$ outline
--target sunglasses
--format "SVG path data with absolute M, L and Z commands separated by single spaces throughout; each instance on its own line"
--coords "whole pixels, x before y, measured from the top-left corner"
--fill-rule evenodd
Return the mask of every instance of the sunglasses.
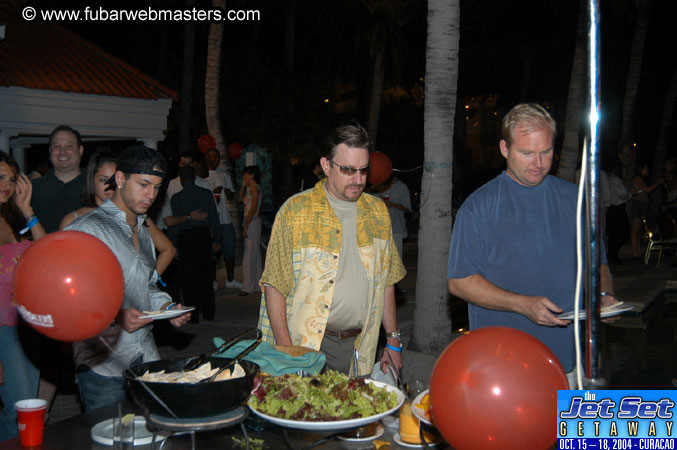
M 329 163 L 333 165 L 338 167 L 341 173 L 345 175 L 350 176 L 354 175 L 358 171 L 363 175 L 368 175 L 370 169 L 370 165 L 367 165 L 361 168 L 356 168 L 348 166 L 339 165 L 332 160 L 328 160 Z

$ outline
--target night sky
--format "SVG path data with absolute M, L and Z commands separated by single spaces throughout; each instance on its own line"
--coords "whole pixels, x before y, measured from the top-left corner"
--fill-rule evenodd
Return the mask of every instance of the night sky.
M 325 128 L 335 120 L 329 110 L 325 119 L 315 102 L 335 95 L 337 85 L 353 85 L 357 108 L 351 114 L 366 123 L 370 62 L 363 35 L 372 19 L 360 1 L 332 1 L 296 0 L 294 72 L 290 75 L 284 74 L 285 19 L 291 0 L 229 1 L 227 9 L 259 9 L 263 20 L 259 22 L 226 23 L 224 30 L 222 106 L 227 140 L 257 141 L 279 153 L 289 152 L 302 138 L 288 131 L 298 123 L 300 129 Z M 518 101 L 525 76 L 524 61 L 531 60 L 526 100 L 553 103 L 561 127 L 568 89 L 579 4 L 569 0 L 541 1 L 461 0 L 461 46 L 459 72 L 459 96 L 498 94 L 500 105 L 509 106 Z M 176 90 L 180 90 L 184 23 L 91 23 L 77 22 L 64 25 Z M 672 28 L 677 7 L 673 0 L 654 0 L 646 43 L 634 126 L 641 157 L 649 155 L 654 147 L 667 84 L 675 68 L 676 40 Z M 635 18 L 634 0 L 607 0 L 602 2 L 602 150 L 613 153 L 617 144 L 626 74 Z M 425 74 L 426 8 L 425 1 L 392 1 L 407 5 L 400 16 L 396 32 L 398 45 L 396 64 L 388 64 L 386 87 L 398 86 L 408 90 L 417 85 Z M 390 105 L 383 108 L 378 141 L 386 145 L 401 146 L 394 159 L 405 153 L 422 153 L 422 108 L 411 105 Z M 195 115 L 193 131 L 196 136 L 207 131 L 201 115 L 208 23 L 196 23 L 194 105 Z M 81 8 L 89 3 L 77 0 L 43 1 L 32 2 L 38 7 Z M 157 1 L 149 3 L 166 8 L 184 7 L 185 1 Z M 136 8 L 139 2 L 124 0 L 110 3 L 110 8 Z M 673 135 L 667 153 L 675 153 Z M 408 138 L 402 143 L 402 128 L 407 128 Z M 173 110 L 169 127 L 178 120 Z M 315 145 L 313 136 L 308 136 L 309 147 Z M 276 123 L 268 129 L 263 123 Z

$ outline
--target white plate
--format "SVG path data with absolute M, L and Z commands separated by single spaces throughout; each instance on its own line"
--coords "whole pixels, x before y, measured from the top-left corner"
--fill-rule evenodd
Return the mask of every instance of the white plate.
M 600 316 L 601 318 L 605 318 L 620 314 L 624 312 L 629 311 L 634 309 L 634 305 L 628 304 L 624 304 L 611 309 L 605 311 L 601 311 Z M 570 311 L 557 315 L 558 318 L 565 320 L 574 320 L 574 311 Z M 583 310 L 579 310 L 579 320 L 587 320 L 586 310 L 582 309 Z
M 397 388 L 385 383 L 372 380 L 366 380 L 366 382 L 381 388 L 385 388 L 390 392 L 395 392 L 397 396 L 397 405 L 393 408 L 380 414 L 354 419 L 331 421 L 320 421 L 314 422 L 285 419 L 271 416 L 258 411 L 249 404 L 249 407 L 252 412 L 262 418 L 280 426 L 308 431 L 339 431 L 357 427 L 380 420 L 382 418 L 396 411 L 401 407 L 405 400 L 405 395 Z
M 139 319 L 144 319 L 149 318 L 154 320 L 169 319 L 180 316 L 187 312 L 193 311 L 196 308 L 192 306 L 190 307 L 185 307 L 182 309 L 174 309 L 156 314 L 148 315 L 138 316 Z
M 97 424 L 91 429 L 91 439 L 99 444 L 111 446 L 115 443 L 114 438 L 114 420 L 117 421 L 117 419 L 108 419 Z M 134 446 L 152 444 L 153 434 L 146 426 L 146 421 L 144 417 L 140 416 L 135 416 L 134 421 L 134 435 L 135 433 Z M 170 432 L 165 431 L 157 433 L 156 442 L 161 442 L 170 436 Z
M 414 400 L 412 404 L 412 411 L 415 417 L 425 424 L 432 425 L 431 420 L 426 417 L 425 411 L 421 408 L 415 405 L 420 404 L 423 398 L 430 391 L 427 389 L 418 395 L 417 395 Z
M 402 440 L 400 435 L 398 431 L 393 437 L 395 441 L 397 444 L 405 447 L 414 448 L 423 448 L 423 444 L 415 444 L 406 442 Z M 441 441 L 441 439 L 437 439 L 436 441 L 432 442 L 427 442 L 428 447 L 433 447 L 438 445 Z

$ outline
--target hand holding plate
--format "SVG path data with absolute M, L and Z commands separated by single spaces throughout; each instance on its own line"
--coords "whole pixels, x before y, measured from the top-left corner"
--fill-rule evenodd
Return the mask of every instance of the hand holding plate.
M 127 332 L 132 333 L 153 321 L 151 319 L 147 319 L 139 318 L 139 316 L 143 316 L 142 312 L 134 308 L 129 308 L 125 309 L 121 309 L 117 317 L 117 321 L 120 326 Z

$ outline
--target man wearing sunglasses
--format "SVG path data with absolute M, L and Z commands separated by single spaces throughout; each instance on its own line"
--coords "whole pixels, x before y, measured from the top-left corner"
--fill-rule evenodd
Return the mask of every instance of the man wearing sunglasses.
M 396 315 L 394 285 L 406 274 L 393 240 L 391 224 L 387 208 L 381 199 L 363 193 L 369 169 L 369 139 L 365 129 L 356 123 L 336 128 L 330 135 L 326 154 L 319 160 L 326 178 L 313 187 L 288 199 L 277 214 L 267 252 L 264 272 L 260 281 L 263 291 L 259 321 L 259 326 L 268 342 L 279 345 L 299 345 L 322 351 L 327 357 L 326 367 L 346 373 L 363 375 L 371 373 L 375 361 L 380 327 L 385 327 L 387 346 L 381 358 L 381 371 L 386 372 L 386 363 L 391 361 L 397 371 L 402 365 Z

